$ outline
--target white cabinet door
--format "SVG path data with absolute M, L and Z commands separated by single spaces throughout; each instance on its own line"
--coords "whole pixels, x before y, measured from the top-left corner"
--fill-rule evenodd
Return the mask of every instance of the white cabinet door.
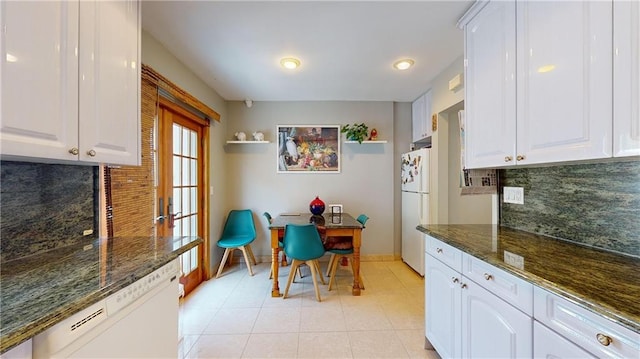
M 430 255 L 425 255 L 425 301 L 426 305 L 425 320 L 426 336 L 438 353 L 443 358 L 459 358 L 461 354 L 461 309 L 460 274 Z
M 78 110 L 78 3 L 64 1 L 58 2 L 2 1 L 0 5 L 2 34 L 1 49 L 2 64 L 0 70 L 1 86 L 0 149 L 3 156 L 21 156 L 47 158 L 66 160 L 74 160 L 78 157 L 68 152 L 73 148 L 77 148 Z
M 532 318 L 526 315 L 472 281 L 462 276 L 463 287 L 462 292 L 462 358 L 527 358 L 532 356 Z
M 412 141 L 415 142 L 423 139 L 423 134 L 424 132 L 423 127 L 424 119 L 426 115 L 426 100 L 423 94 L 415 100 L 412 104 Z
M 515 163 L 516 142 L 516 88 L 515 73 L 516 69 L 515 2 L 494 1 L 487 4 L 465 27 L 465 95 L 466 139 L 465 150 L 466 168 L 475 168 L 511 165 Z
M 551 358 L 566 359 L 594 359 L 595 357 L 573 343 L 534 320 L 533 333 L 533 358 L 538 359 L 547 359 Z
M 81 1 L 80 6 L 80 30 L 82 49 L 80 59 L 80 125 L 79 129 L 80 145 L 80 159 L 86 161 L 136 165 L 140 163 L 139 149 L 140 145 L 140 76 L 139 50 L 140 46 L 139 5 L 135 0 L 127 1 Z
M 614 82 L 613 95 L 614 107 L 613 111 L 614 117 L 614 137 L 613 142 L 614 148 L 613 153 L 615 157 L 640 155 L 640 15 L 640 3 L 636 1 L 621 1 L 616 0 L 613 4 L 614 8 Z
M 517 11 L 517 160 L 519 164 L 528 164 L 612 157 L 612 3 L 601 1 L 571 2 L 557 2 L 517 1 Z

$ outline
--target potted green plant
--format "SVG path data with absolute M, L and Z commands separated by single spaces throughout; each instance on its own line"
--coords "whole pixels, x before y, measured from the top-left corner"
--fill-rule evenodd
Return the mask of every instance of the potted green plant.
M 368 127 L 365 123 L 356 124 L 350 125 L 344 125 L 341 129 L 341 133 L 346 133 L 346 139 L 352 141 L 356 141 L 360 143 L 367 137 L 368 133 Z

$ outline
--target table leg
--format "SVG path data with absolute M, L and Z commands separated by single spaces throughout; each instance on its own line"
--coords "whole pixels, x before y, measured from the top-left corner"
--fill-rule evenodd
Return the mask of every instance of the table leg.
M 280 297 L 281 295 L 279 291 L 279 281 L 278 283 L 279 273 L 278 256 L 279 252 L 278 237 L 278 229 L 271 229 L 271 238 L 272 258 L 271 265 L 273 277 L 272 292 L 272 297 Z
M 355 229 L 353 232 L 353 246 L 354 250 L 353 257 L 353 263 L 352 263 L 354 274 L 354 280 L 352 290 L 352 295 L 357 296 L 361 294 L 362 283 L 360 283 L 360 258 L 361 236 L 361 229 Z

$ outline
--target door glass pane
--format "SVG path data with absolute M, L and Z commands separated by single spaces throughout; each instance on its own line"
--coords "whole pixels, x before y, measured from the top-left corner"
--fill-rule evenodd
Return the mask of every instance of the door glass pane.
M 180 153 L 181 146 L 181 142 L 182 134 L 181 136 L 182 129 L 181 125 L 173 124 L 173 153 L 175 154 Z
M 190 132 L 194 132 L 188 129 L 184 129 L 182 139 L 183 143 L 182 144 L 182 149 L 181 154 L 184 156 L 189 156 L 190 154 Z
M 190 143 L 191 145 L 191 149 L 190 156 L 195 158 L 199 157 L 197 155 L 197 147 L 196 147 L 198 142 L 197 139 L 197 134 L 195 131 L 191 131 L 191 139 Z
M 190 172 L 191 181 L 188 183 L 192 186 L 196 186 L 197 184 L 197 168 L 198 170 L 197 164 L 197 160 L 195 159 L 191 159 L 190 163 L 190 167 L 191 173 Z
M 176 187 L 181 185 L 181 164 L 180 157 L 178 156 L 174 156 L 173 159 L 173 186 Z
M 174 221 L 174 226 L 173 235 L 178 237 L 183 235 L 182 226 L 183 219 L 178 219 Z
M 182 158 L 182 170 L 181 168 L 182 174 L 182 185 L 185 186 L 190 184 L 189 175 L 190 175 L 189 164 L 189 159 L 187 158 Z
M 195 247 L 190 250 L 191 254 L 191 268 L 193 268 L 197 267 L 198 251 L 198 247 Z
M 190 203 L 189 188 L 183 188 L 182 191 L 183 198 L 183 202 L 184 206 L 182 207 L 183 211 L 182 216 L 186 216 L 192 213 L 190 210 L 191 206 Z
M 196 187 L 192 187 L 190 190 L 191 194 L 191 202 L 190 213 L 193 214 L 197 213 L 196 205 L 197 203 L 197 198 L 196 200 L 197 194 L 197 189 Z
M 173 188 L 173 193 L 174 213 L 182 212 L 183 210 L 182 197 L 181 193 L 183 192 L 178 188 Z

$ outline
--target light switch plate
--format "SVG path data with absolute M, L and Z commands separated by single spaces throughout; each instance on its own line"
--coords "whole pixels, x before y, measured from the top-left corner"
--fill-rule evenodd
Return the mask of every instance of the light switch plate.
M 524 204 L 524 191 L 523 187 L 504 187 L 503 196 L 503 202 L 506 203 L 520 204 Z

